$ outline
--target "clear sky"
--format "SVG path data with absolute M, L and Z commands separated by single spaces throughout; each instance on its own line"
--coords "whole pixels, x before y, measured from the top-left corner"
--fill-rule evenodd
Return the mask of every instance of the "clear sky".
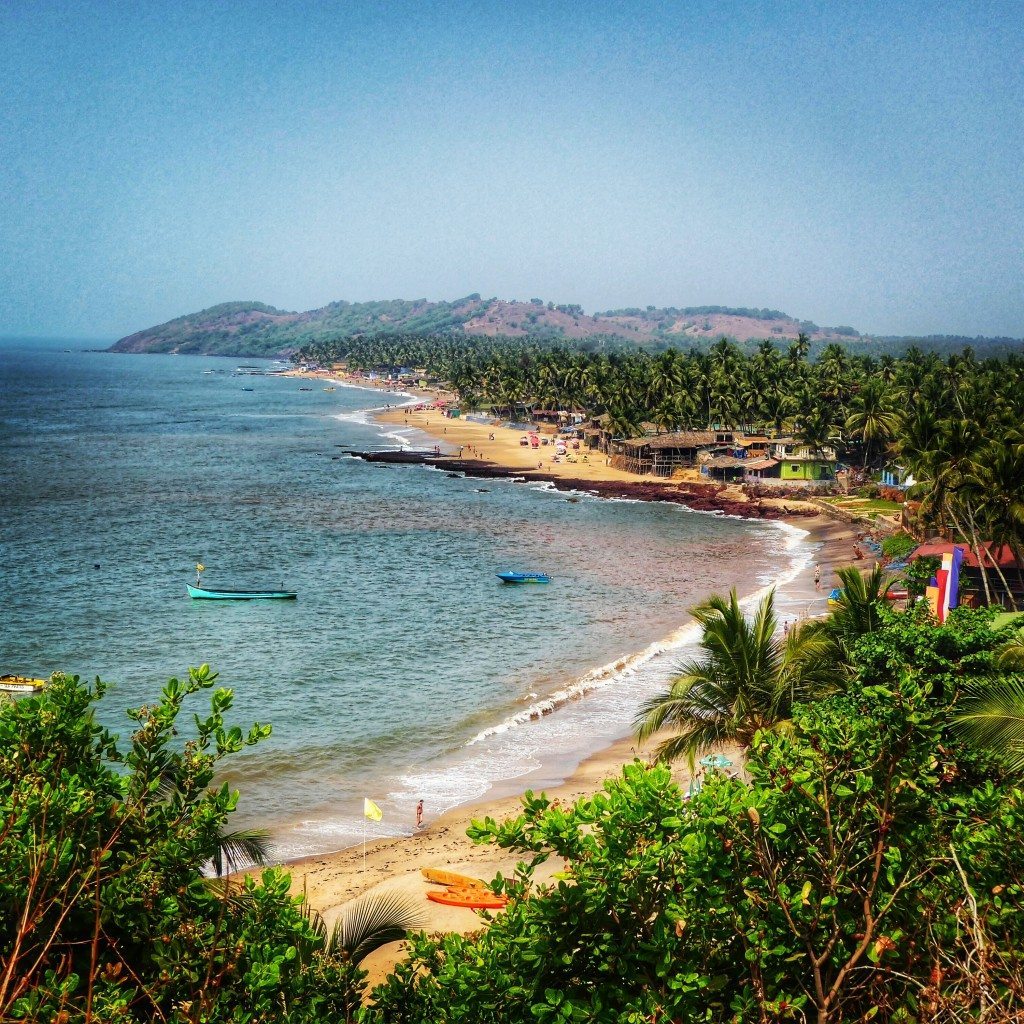
M 258 2 L 5 0 L 0 18 L 0 332 L 115 337 L 222 301 L 251 298 L 294 310 L 338 299 L 453 298 L 469 293 L 581 303 L 589 311 L 621 306 L 718 304 L 774 307 L 817 322 L 877 333 L 1024 334 L 1024 2 L 736 2 L 612 3 Z

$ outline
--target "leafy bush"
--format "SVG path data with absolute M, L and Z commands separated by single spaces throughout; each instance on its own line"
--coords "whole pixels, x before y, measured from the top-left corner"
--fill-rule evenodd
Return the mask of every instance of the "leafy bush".
M 182 682 L 172 678 L 157 704 L 129 712 L 136 726 L 125 749 L 95 721 L 93 706 L 105 691 L 102 682 L 87 687 L 76 677 L 56 676 L 42 696 L 0 702 L 0 1020 L 191 1021 L 344 1021 L 357 1010 L 363 975 L 350 959 L 326 951 L 323 930 L 290 891 L 290 877 L 275 869 L 237 885 L 207 877 L 203 869 L 232 838 L 224 829 L 239 797 L 225 786 L 210 788 L 223 759 L 269 735 L 270 728 L 256 724 L 246 734 L 224 720 L 233 700 L 229 689 L 212 691 L 209 716 L 196 718 L 197 738 L 175 746 L 176 722 L 188 697 L 212 687 L 217 676 L 203 665 Z
M 882 542 L 882 551 L 884 556 L 891 561 L 903 561 L 917 546 L 917 541 L 908 534 L 901 532 L 885 537 Z
M 1022 1009 L 1024 863 L 1014 851 L 1024 819 L 1024 794 L 993 783 L 968 787 L 944 741 L 945 712 L 916 679 L 879 686 L 855 685 L 848 693 L 799 709 L 790 732 L 758 735 L 748 765 L 750 783 L 712 775 L 694 800 L 687 801 L 664 765 L 630 764 L 596 796 L 567 807 L 527 793 L 522 816 L 499 825 L 489 818 L 469 830 L 474 838 L 524 855 L 514 878 L 497 878 L 495 888 L 511 896 L 509 907 L 486 931 L 469 937 L 416 938 L 408 961 L 374 992 L 370 1021 L 409 1024 L 472 1022 L 650 1021 L 883 1020 L 961 1020 L 983 999 L 989 1019 L 1008 1020 Z M 537 883 L 534 870 L 551 857 L 565 863 L 550 883 Z

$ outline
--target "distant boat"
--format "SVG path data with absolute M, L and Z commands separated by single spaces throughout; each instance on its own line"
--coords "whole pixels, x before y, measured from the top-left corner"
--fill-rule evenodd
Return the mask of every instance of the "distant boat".
M 36 693 L 43 689 L 47 680 L 10 674 L 0 675 L 0 691 L 18 693 Z
M 307 392 L 312 391 L 312 387 L 301 387 L 297 390 Z
M 336 390 L 336 388 L 332 386 L 327 386 L 322 389 L 326 392 L 332 392 Z
M 249 387 L 245 387 L 241 389 L 246 392 L 253 392 L 255 388 Z
M 283 590 L 245 590 L 211 589 L 203 588 L 187 584 L 188 596 L 195 599 L 232 600 L 293 600 L 297 598 L 297 593 Z
M 550 583 L 550 578 L 548 575 L 539 573 L 523 573 L 508 571 L 507 572 L 497 573 L 497 577 L 505 584 L 546 584 Z

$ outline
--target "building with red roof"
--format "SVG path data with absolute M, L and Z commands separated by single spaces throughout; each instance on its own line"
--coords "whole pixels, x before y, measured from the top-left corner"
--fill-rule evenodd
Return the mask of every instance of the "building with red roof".
M 992 603 L 1007 607 L 1024 607 L 1024 567 L 1008 545 L 996 545 L 990 542 L 983 542 L 980 547 Z M 940 559 L 958 547 L 962 552 L 962 561 L 960 571 L 960 588 L 961 602 L 980 606 L 986 604 L 986 591 L 978 556 L 969 544 L 937 540 L 922 543 L 908 556 L 908 562 L 924 557 Z

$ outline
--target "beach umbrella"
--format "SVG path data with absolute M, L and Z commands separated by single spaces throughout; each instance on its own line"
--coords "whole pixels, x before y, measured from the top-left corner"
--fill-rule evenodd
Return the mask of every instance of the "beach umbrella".
M 733 764 L 731 760 L 720 754 L 711 754 L 700 759 L 699 763 L 703 768 L 719 769 L 729 767 Z

